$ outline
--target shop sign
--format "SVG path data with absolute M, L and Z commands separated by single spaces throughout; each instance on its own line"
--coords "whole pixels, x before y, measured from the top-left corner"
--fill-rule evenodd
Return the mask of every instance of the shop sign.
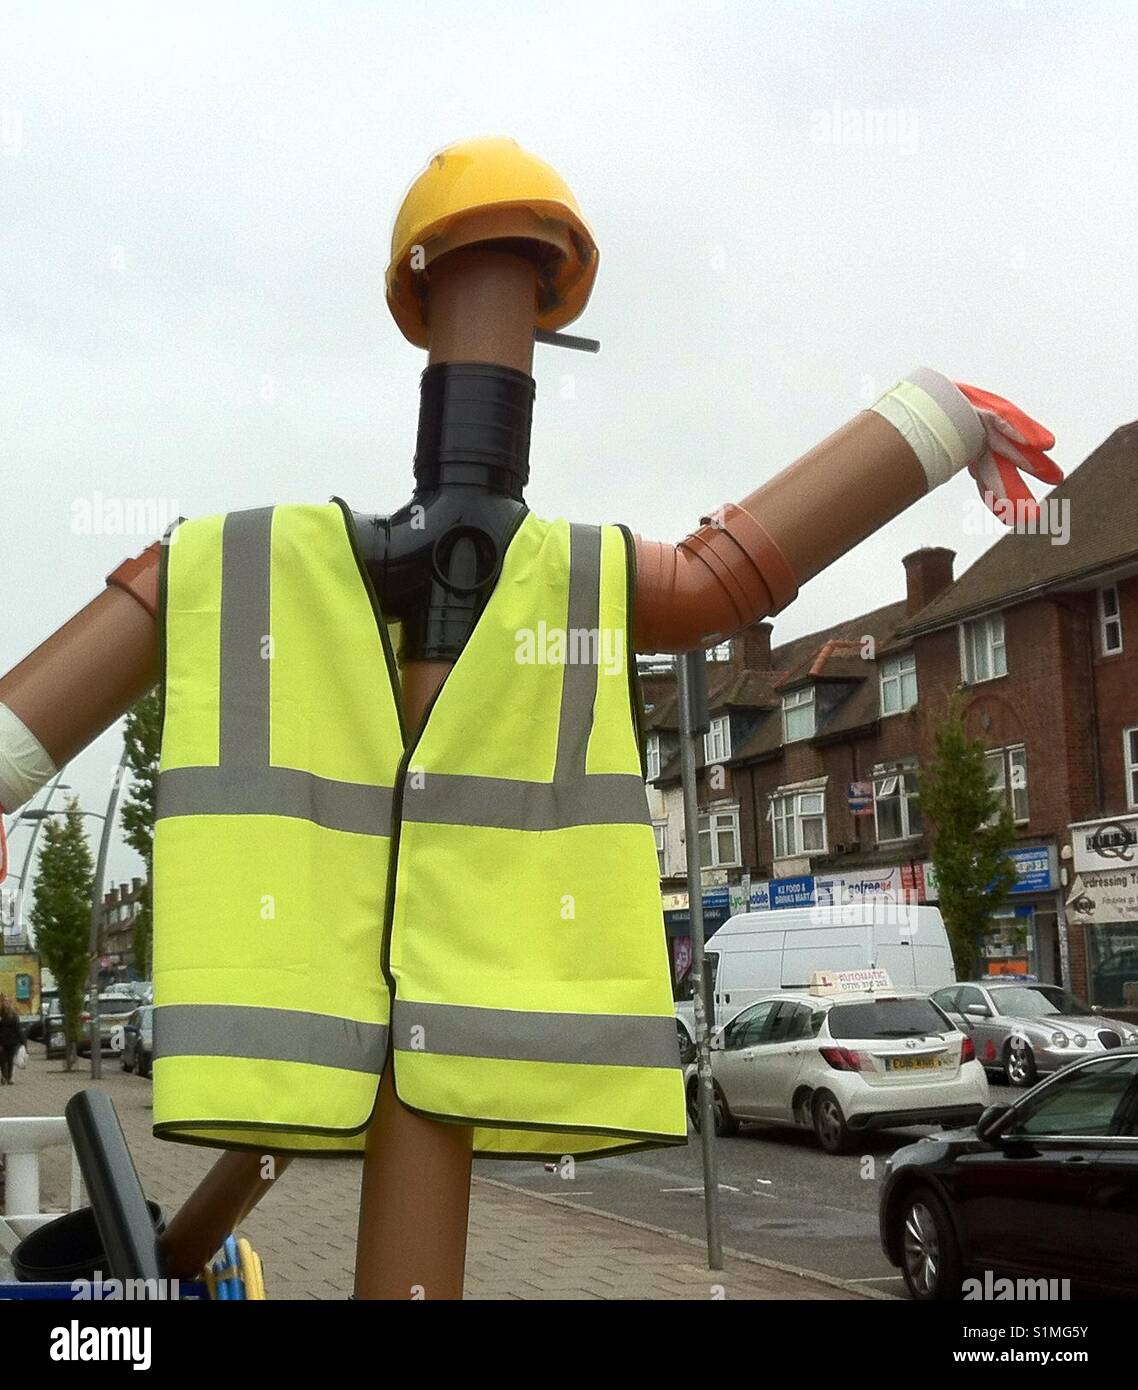
M 1113 872 L 1091 872 L 1075 876 L 1067 903 L 1068 914 L 1074 920 L 1082 923 L 1099 925 L 1117 923 L 1138 922 L 1138 866 Z
M 1050 892 L 1055 886 L 1052 870 L 1052 848 L 1046 845 L 1018 847 L 1007 852 L 1016 873 L 1016 881 L 1010 889 L 1011 894 Z
M 772 909 L 811 907 L 815 905 L 815 879 L 809 875 L 773 880 L 770 885 L 770 905 Z
M 1100 870 L 1123 870 L 1129 867 L 1138 867 L 1138 814 L 1111 819 L 1074 824 L 1070 827 L 1072 842 L 1074 867 L 1077 873 Z

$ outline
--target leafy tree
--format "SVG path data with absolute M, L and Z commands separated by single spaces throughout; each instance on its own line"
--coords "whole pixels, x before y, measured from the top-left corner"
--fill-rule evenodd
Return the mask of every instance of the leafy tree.
M 161 701 L 157 687 L 139 700 L 127 714 L 124 733 L 130 777 L 128 792 L 122 808 L 121 819 L 125 840 L 143 859 L 146 871 L 142 901 L 134 926 L 132 949 L 136 968 L 142 978 L 150 978 L 153 934 L 152 899 L 152 876 L 156 789 L 161 735 Z
M 90 966 L 89 942 L 94 868 L 76 797 L 68 797 L 65 815 L 44 822 L 44 843 L 39 858 L 30 918 L 40 956 L 57 981 L 66 1042 L 65 1069 L 72 1069 L 81 1032 L 81 1016 Z
M 1002 905 L 1017 877 L 1007 851 L 1015 841 L 1014 821 L 1000 792 L 992 786 L 983 743 L 968 738 L 959 701 L 954 699 L 935 733 L 935 757 L 921 791 L 922 812 L 935 824 L 932 857 L 939 885 L 939 904 L 945 921 L 958 978 L 975 978 L 980 958 L 982 937 L 990 928 L 992 915 Z

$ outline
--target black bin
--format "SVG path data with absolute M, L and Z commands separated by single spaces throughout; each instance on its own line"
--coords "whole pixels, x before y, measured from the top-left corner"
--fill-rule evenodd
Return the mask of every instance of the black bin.
M 90 1206 L 63 1215 L 32 1232 L 17 1245 L 11 1256 L 15 1276 L 18 1282 L 70 1283 L 80 1279 L 92 1281 L 98 1271 L 104 1279 L 112 1277 L 104 1244 L 99 1233 L 94 1211 Z M 164 1212 L 156 1202 L 147 1201 L 155 1231 L 160 1233 L 165 1227 Z

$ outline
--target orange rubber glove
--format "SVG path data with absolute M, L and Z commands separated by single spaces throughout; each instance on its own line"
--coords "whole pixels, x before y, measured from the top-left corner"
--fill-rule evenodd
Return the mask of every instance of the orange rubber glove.
M 1062 482 L 1063 472 L 1045 453 L 1056 444 L 1053 434 L 1008 400 L 972 386 L 956 382 L 958 388 L 975 408 L 983 423 L 987 439 L 987 450 L 969 469 L 987 506 L 1007 524 L 1009 518 L 1031 522 L 1039 516 L 1038 504 L 1021 475 L 1028 472 L 1047 484 Z

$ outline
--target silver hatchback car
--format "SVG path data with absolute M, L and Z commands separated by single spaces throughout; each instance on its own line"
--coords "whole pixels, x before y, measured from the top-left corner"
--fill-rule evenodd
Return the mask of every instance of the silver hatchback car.
M 1054 1072 L 1080 1058 L 1098 1054 L 1125 1045 L 1138 1044 L 1138 1032 L 1132 1026 L 1094 1013 L 1088 1004 L 1059 986 L 1014 977 L 958 983 L 935 992 L 931 997 L 963 1031 L 972 1037 L 977 1057 L 986 1069 L 1001 1072 L 1008 1085 L 1019 1088 L 1031 1087 L 1039 1077 Z

